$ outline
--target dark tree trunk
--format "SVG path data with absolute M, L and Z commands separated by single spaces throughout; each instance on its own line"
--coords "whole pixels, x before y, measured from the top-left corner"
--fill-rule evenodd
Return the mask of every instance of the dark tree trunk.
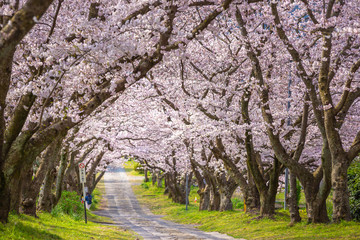
M 144 182 L 149 182 L 148 174 L 148 170 L 146 168 L 144 171 L 144 177 L 145 175 Z
M 321 159 L 322 165 L 312 174 L 301 176 L 296 176 L 301 182 L 304 189 L 305 198 L 306 202 L 306 207 L 308 219 L 308 223 L 326 223 L 330 222 L 327 212 L 326 204 L 326 200 L 330 192 L 331 188 L 331 155 L 329 150 L 327 141 L 324 140 Z
M 28 164 L 21 165 L 15 163 L 21 163 L 24 157 L 24 145 L 31 136 L 33 132 L 29 131 L 26 131 L 16 138 L 12 144 L 11 148 L 8 152 L 4 168 L 6 175 L 5 175 L 8 186 L 10 190 L 10 196 L 11 201 L 10 206 L 10 210 L 14 211 L 19 214 L 21 201 L 23 187 L 22 186 L 24 175 L 28 171 L 32 168 L 26 165 Z M 15 164 L 10 163 L 9 159 L 12 159 Z
M 219 211 L 226 211 L 233 210 L 233 205 L 231 199 L 232 196 L 238 185 L 232 178 L 225 173 L 221 174 L 222 175 L 217 176 L 217 183 L 219 187 L 220 201 Z
M 206 182 L 205 179 L 202 174 L 198 171 L 195 162 L 194 164 L 194 159 L 191 158 L 190 160 L 191 160 L 192 171 L 194 174 L 198 184 L 198 188 L 199 188 L 197 192 L 198 193 L 200 198 L 199 201 L 199 211 L 208 210 L 209 206 L 210 198 L 210 191 L 209 186 Z
M 215 189 L 212 189 L 210 192 L 210 202 L 208 210 L 211 211 L 218 211 L 220 208 L 220 196 L 219 192 Z
M 271 191 L 268 189 L 263 190 L 265 191 L 260 191 L 260 216 L 263 217 L 270 217 L 274 215 L 275 213 L 275 209 L 276 193 L 277 193 L 275 189 L 275 191 Z
M 219 211 L 228 211 L 233 210 L 233 205 L 231 199 L 232 196 L 235 189 L 230 189 L 223 191 L 223 189 L 222 189 L 218 192 L 220 192 L 220 202 Z
M 31 191 L 32 190 L 28 191 L 34 187 L 32 185 L 33 171 L 34 170 L 30 169 L 23 175 L 22 180 L 22 184 L 21 189 L 22 187 L 21 194 L 20 211 L 21 213 L 37 217 L 36 214 L 36 199 L 37 195 L 33 196 L 35 194 L 28 194 L 33 192 Z
M 309 224 L 310 223 L 326 223 L 330 221 L 327 214 L 326 203 L 326 199 L 324 196 L 320 196 L 319 187 L 320 183 L 316 182 L 315 183 L 312 179 L 304 184 L 303 184 L 306 202 L 306 207 L 308 219 Z
M 208 210 L 211 211 L 218 211 L 220 207 L 220 195 L 218 187 L 214 176 L 207 176 L 209 177 L 207 182 L 208 182 L 210 189 L 210 199 L 209 206 Z
M 2 171 L 0 171 L 0 222 L 2 223 L 6 223 L 8 218 L 8 214 L 10 210 L 10 192 L 6 183 L 5 177 Z
M 300 194 L 297 190 L 297 184 L 296 177 L 294 174 L 290 172 L 290 195 L 288 199 L 287 203 L 289 207 L 289 210 L 291 222 L 293 224 L 299 222 L 301 222 L 301 218 L 299 212 L 299 207 L 297 202 L 298 194 Z
M 20 214 L 20 205 L 22 193 L 22 190 L 23 176 L 18 176 L 16 182 L 14 179 L 9 185 L 11 190 L 10 193 L 11 198 L 10 196 L 11 201 L 10 206 L 10 210 L 16 213 L 16 214 Z
M 347 183 L 347 171 L 349 166 L 348 161 L 343 155 L 343 158 L 333 158 L 332 175 L 333 199 L 333 222 L 339 222 L 342 220 L 349 221 L 351 220 L 349 200 L 349 195 Z
M 166 174 L 166 180 L 167 188 L 169 192 L 169 198 L 171 198 L 173 202 L 183 204 L 185 204 L 186 200 L 185 199 L 185 191 L 183 190 L 184 186 L 182 186 L 178 183 L 179 181 L 177 178 L 177 173 L 169 173 L 171 174 Z
M 66 167 L 67 162 L 67 158 L 68 154 L 66 150 L 61 154 L 60 161 L 60 163 L 59 168 L 56 179 L 56 183 L 55 188 L 56 188 L 55 193 L 55 197 L 54 202 L 52 207 L 55 207 L 60 199 L 62 194 L 63 188 L 63 183 Z M 44 183 L 46 182 L 46 178 L 45 177 Z
M 11 70 L 11 64 L 8 69 L 1 67 L 0 72 L 7 71 L 8 76 L 3 76 L 4 73 L 0 73 L 0 223 L 7 223 L 9 211 L 10 211 L 10 200 L 11 202 L 10 194 L 9 183 L 6 178 L 4 172 L 5 157 L 3 152 L 4 142 L 5 125 L 4 112 L 6 106 L 5 101 L 8 89 L 9 83 L 10 76 Z M 12 62 L 9 58 L 7 62 Z
M 59 153 L 61 149 L 62 137 L 58 137 L 47 147 L 45 151 L 40 165 L 35 176 L 34 175 L 33 181 L 31 178 L 27 181 L 29 185 L 23 188 L 22 200 L 21 205 L 21 212 L 28 215 L 36 216 L 36 201 L 38 196 L 40 192 L 41 187 L 47 174 L 55 175 L 54 170 L 56 173 L 55 167 L 57 164 L 60 157 Z M 48 180 L 51 181 L 49 187 L 51 192 L 52 185 L 54 180 L 55 176 Z M 31 177 L 32 175 L 32 169 L 31 171 Z
M 157 179 L 157 175 L 156 170 L 153 170 L 152 173 L 152 185 L 155 186 Z
M 158 171 L 157 174 L 157 186 L 158 188 L 162 188 L 162 182 L 164 177 L 163 174 L 162 175 L 160 171 Z
M 198 193 L 200 198 L 199 201 L 199 209 L 200 211 L 204 210 L 208 210 L 209 209 L 210 199 L 210 190 L 208 185 L 206 185 L 206 186 L 198 190 L 197 193 Z
M 248 187 L 244 190 L 242 192 L 244 200 L 244 202 L 246 210 L 245 212 L 255 212 L 259 211 L 260 207 L 260 196 L 258 191 L 254 183 L 250 183 Z
M 264 197 L 264 195 L 260 193 L 260 199 L 264 201 L 260 204 L 260 215 L 263 216 L 271 216 L 275 214 L 275 205 L 276 197 L 281 169 L 280 163 L 277 158 L 274 158 L 272 168 L 269 174 L 270 177 L 268 183 L 265 187 L 266 191 L 266 195 Z
M 39 18 L 41 17 L 53 0 L 47 0 L 40 3 L 39 1 L 30 1 L 26 3 L 27 6 L 16 12 L 12 20 L 12 24 L 7 24 L 2 28 L 2 32 L 0 54 L 0 223 L 6 223 L 8 218 L 8 214 L 10 210 L 11 193 L 9 184 L 12 179 L 9 179 L 5 170 L 6 152 L 4 152 L 4 138 L 6 126 L 4 117 L 4 113 L 6 106 L 6 99 L 9 87 L 12 72 L 13 56 L 17 45 L 31 29 L 36 23 L 32 20 L 35 16 Z
M 170 185 L 171 185 L 170 181 L 171 183 L 169 173 L 166 173 L 165 176 L 165 187 L 164 194 L 168 194 L 168 197 L 171 198 L 172 191 L 171 193 L 170 189 Z
M 78 187 L 76 177 L 76 173 L 75 175 L 74 168 L 72 171 L 65 175 L 63 186 L 66 191 L 73 191 L 78 192 Z
M 273 197 L 267 196 L 266 191 L 265 194 L 260 193 L 260 216 L 263 217 L 270 217 L 274 215 L 275 213 L 275 198 Z
M 271 178 L 269 183 L 270 187 L 266 189 L 262 192 L 260 192 L 260 216 L 265 217 L 272 217 L 275 213 L 275 204 L 277 191 L 278 181 L 278 175 L 272 180 Z M 276 186 L 271 186 L 271 185 L 275 185 Z
M 226 168 L 228 173 L 234 180 L 240 188 L 244 198 L 245 210 L 246 212 L 258 211 L 260 206 L 260 202 L 259 193 L 254 183 L 252 175 L 250 171 L 247 171 L 248 177 L 247 181 L 243 172 L 239 169 L 234 161 L 226 154 L 224 146 L 222 142 L 221 138 L 216 138 L 216 147 L 214 144 L 211 149 L 212 152 L 217 158 L 222 160 Z

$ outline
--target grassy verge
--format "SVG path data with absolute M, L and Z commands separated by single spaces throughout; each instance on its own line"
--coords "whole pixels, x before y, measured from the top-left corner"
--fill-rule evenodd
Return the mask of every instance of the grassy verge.
M 138 163 L 132 160 L 130 160 L 126 162 L 123 165 L 123 166 L 127 174 L 134 176 L 144 176 L 143 171 L 136 170 L 138 169 L 142 166 Z
M 136 239 L 132 232 L 124 230 L 118 227 L 106 226 L 90 222 L 86 224 L 82 221 L 78 221 L 67 215 L 54 216 L 48 213 L 40 213 L 38 218 L 36 218 L 24 215 L 10 215 L 8 224 L 4 225 L 0 224 L 0 239 L 44 239 L 48 240 L 57 239 L 75 239 L 79 240 L 84 239 L 84 240 L 93 239 Z
M 79 196 L 72 192 L 63 192 L 62 197 L 57 206 L 53 209 L 52 213 L 40 213 L 38 218 L 22 215 L 11 214 L 9 218 L 9 223 L 5 225 L 0 224 L 0 240 L 7 239 L 44 239 L 48 240 L 57 239 L 74 239 L 78 240 L 85 239 L 122 239 L 126 240 L 139 238 L 134 232 L 117 227 L 99 224 L 94 222 L 112 223 L 111 219 L 93 214 L 91 211 L 87 211 L 88 223 L 85 225 L 84 218 L 84 213 L 83 206 L 79 200 Z M 106 202 L 102 196 L 105 192 L 104 183 L 100 182 L 93 193 L 93 203 L 90 210 L 98 210 L 107 205 Z
M 343 222 L 339 224 L 307 224 L 304 222 L 289 227 L 290 220 L 288 211 L 278 210 L 275 219 L 256 219 L 256 215 L 247 214 L 242 211 L 212 212 L 206 211 L 198 211 L 198 203 L 194 202 L 195 197 L 199 198 L 196 194 L 196 189 L 192 189 L 190 193 L 190 204 L 188 212 L 183 205 L 172 203 L 170 199 L 165 195 L 163 195 L 163 189 L 154 187 L 149 183 L 144 183 L 140 186 L 133 186 L 134 191 L 137 196 L 140 203 L 147 205 L 155 214 L 166 215 L 165 219 L 181 223 L 198 225 L 198 228 L 205 231 L 215 231 L 227 234 L 237 238 L 254 239 L 360 239 L 360 224 L 355 222 Z M 305 210 L 301 210 L 301 214 L 304 219 L 306 214 Z

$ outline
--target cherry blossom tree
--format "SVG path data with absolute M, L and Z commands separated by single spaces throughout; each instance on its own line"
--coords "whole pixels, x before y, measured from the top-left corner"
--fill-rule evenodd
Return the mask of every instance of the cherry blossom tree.
M 176 5 L 166 2 L 132 3 L 112 1 L 87 3 L 86 8 L 79 1 L 58 1 L 49 14 L 40 18 L 52 1 L 28 1 L 19 3 L 14 9 L 20 8 L 2 30 L 5 34 L 2 48 L 5 54 L 1 65 L 8 70 L 2 82 L 2 100 L 1 111 L 6 120 L 2 122 L 2 132 L 7 125 L 6 143 L 1 162 L 5 164 L 5 178 L 2 182 L 2 191 L 4 198 L 4 213 L 1 219 L 6 222 L 8 198 L 8 184 L 14 179 L 30 168 L 37 156 L 51 143 L 54 138 L 80 123 L 100 105 L 116 93 L 120 93 L 127 87 L 145 76 L 149 70 L 161 61 L 165 52 L 174 50 L 195 38 L 197 34 L 207 27 L 210 22 L 224 10 L 228 8 L 231 1 L 225 1 L 220 8 L 213 2 L 180 2 Z M 204 8 L 208 15 L 204 20 L 188 21 L 196 10 L 195 8 Z M 187 25 L 182 34 L 173 34 L 175 26 L 180 27 L 186 20 Z M 36 27 L 25 40 L 24 45 L 14 48 L 36 23 Z M 13 56 L 17 63 L 12 74 L 9 67 L 13 65 Z M 24 10 L 29 12 L 25 19 L 19 18 Z M 18 87 L 27 93 L 23 96 L 17 89 Z M 50 31 L 44 30 L 45 26 L 50 26 Z M 5 99 L 9 99 L 5 109 Z M 24 69 L 31 70 L 24 73 Z M 19 98 L 23 100 L 17 104 Z M 26 131 L 22 132 L 24 126 Z M 137 41 L 135 45 L 133 39 Z M 85 87 L 80 87 L 83 83 Z
M 20 206 L 24 213 L 35 214 L 35 199 L 40 195 L 38 209 L 51 209 L 45 202 L 56 204 L 65 185 L 77 191 L 77 163 L 84 162 L 88 167 L 88 179 L 92 190 L 98 180 L 95 175 L 98 171 L 102 176 L 108 165 L 126 155 L 134 156 L 147 167 L 163 172 L 171 195 L 175 201 L 184 202 L 184 174 L 193 173 L 199 184 L 203 209 L 230 209 L 232 191 L 239 185 L 243 192 L 246 204 L 255 208 L 260 207 L 261 215 L 274 215 L 275 196 L 281 171 L 286 167 L 298 178 L 304 188 L 309 222 L 327 222 L 326 200 L 332 188 L 334 192 L 333 221 L 350 220 L 346 176 L 347 167 L 360 151 L 359 116 L 359 5 L 358 1 L 326 1 L 310 0 L 288 1 L 233 0 L 217 1 L 90 1 L 86 2 L 67 0 L 52 1 L 28 0 L 2 3 L 0 47 L 1 62 L 0 91 L 0 220 L 5 223 L 9 211 L 11 195 L 14 210 Z M 56 180 L 56 197 L 49 194 Z M 32 171 L 34 164 L 37 172 Z M 41 183 L 44 187 L 40 194 Z

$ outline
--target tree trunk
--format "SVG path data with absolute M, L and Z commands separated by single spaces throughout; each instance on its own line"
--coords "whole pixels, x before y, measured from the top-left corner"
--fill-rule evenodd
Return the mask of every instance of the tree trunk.
M 58 173 L 56 179 L 56 184 L 55 189 L 56 187 L 55 193 L 55 197 L 53 205 L 53 207 L 55 207 L 60 199 L 62 194 L 63 188 L 63 183 L 66 167 L 67 162 L 67 158 L 68 154 L 66 150 L 61 154 L 60 161 L 60 163 Z M 46 179 L 43 181 L 46 182 Z
M 260 192 L 260 216 L 263 217 L 272 217 L 275 213 L 275 198 L 272 196 L 267 196 L 267 191 L 263 192 L 265 193 Z
M 260 196 L 255 184 L 249 184 L 249 186 L 245 189 L 242 192 L 244 200 L 244 204 L 246 205 L 246 212 L 254 212 L 259 211 L 260 207 Z
M 10 211 L 12 211 L 16 213 L 16 214 L 20 214 L 20 205 L 22 193 L 22 186 L 23 180 L 22 176 L 17 177 L 17 180 L 12 180 L 9 185 L 11 190 L 10 193 L 9 191 L 11 201 L 10 204 Z
M 52 188 L 56 173 L 55 169 L 49 169 L 45 177 L 41 192 L 40 191 L 37 209 L 38 211 L 42 211 L 51 212 L 52 208 L 55 206 L 55 202 L 53 201 L 57 198 L 53 195 L 52 190 Z
M 205 186 L 205 187 L 198 190 L 197 193 L 198 193 L 200 198 L 199 201 L 199 209 L 200 211 L 204 210 L 208 210 L 209 209 L 210 199 L 210 190 L 208 185 Z
M 293 173 L 290 172 L 290 195 L 287 202 L 288 206 L 289 206 L 289 210 L 291 222 L 293 224 L 299 222 L 301 222 L 301 218 L 299 212 L 298 201 L 297 203 L 298 194 L 301 194 L 299 193 L 298 193 L 296 177 Z
M 3 120 L 4 115 L 4 106 L 2 105 L 3 101 L 1 101 L 0 108 L 0 222 L 4 221 L 1 219 L 7 219 L 8 214 L 7 212 L 12 209 L 17 213 L 19 213 L 20 198 L 20 194 L 21 180 L 19 177 L 14 180 L 5 175 L 4 168 L 6 157 L 13 143 L 16 139 L 20 133 L 22 128 L 26 121 L 29 112 L 34 102 L 36 97 L 31 93 L 25 93 L 21 98 L 18 104 L 14 110 L 13 116 L 9 122 L 5 132 L 5 124 Z M 1 90 L 0 96 L 4 96 L 6 89 L 0 86 Z M 16 189 L 13 189 L 8 185 L 15 181 Z M 11 193 L 10 189 L 16 193 L 15 196 Z
M 232 187 L 229 183 L 229 185 L 225 187 L 220 187 L 219 191 L 220 195 L 220 202 L 219 211 L 226 211 L 233 210 L 233 205 L 231 199 L 232 196 L 237 186 L 238 185 L 233 185 Z
M 219 211 L 224 211 L 233 210 L 233 205 L 231 199 L 232 196 L 238 185 L 231 177 L 226 174 L 228 173 L 222 173 L 221 175 L 217 176 L 217 183 L 219 187 L 220 201 Z
M 21 193 L 20 211 L 21 213 L 37 217 L 36 214 L 36 201 L 37 193 L 36 195 L 32 193 L 33 186 L 32 182 L 33 174 L 33 169 L 29 169 L 23 176 L 22 181 L 23 183 L 21 187 L 22 188 Z
M 209 186 L 206 182 L 205 179 L 202 174 L 198 171 L 195 163 L 192 161 L 194 161 L 191 157 L 190 161 L 191 160 L 192 171 L 194 174 L 198 184 L 198 188 L 199 188 L 197 192 L 198 193 L 200 198 L 199 201 L 199 211 L 208 210 L 209 206 L 210 198 L 210 191 Z
M 149 182 L 148 173 L 148 171 L 145 167 L 144 172 L 144 173 L 145 179 L 144 177 L 144 182 Z
M 210 201 L 210 188 L 206 181 L 205 182 L 205 177 L 203 177 L 197 169 L 195 165 L 195 164 L 192 163 L 192 167 L 193 173 L 194 173 L 197 180 L 198 185 L 198 189 L 199 188 L 197 192 L 199 195 L 199 211 L 208 210 Z
M 276 193 L 277 193 L 275 189 L 275 191 L 271 191 L 267 189 L 266 191 L 260 192 L 260 216 L 263 217 L 272 217 L 275 213 L 275 209 Z
M 325 223 L 329 222 L 329 219 L 327 214 L 326 203 L 326 198 L 320 194 L 319 190 L 319 186 L 320 182 L 314 181 L 314 179 L 308 179 L 310 180 L 304 183 L 306 184 L 303 184 L 306 202 L 306 207 L 308 219 L 308 223 Z
M 157 173 L 157 186 L 158 188 L 162 188 L 162 181 L 164 177 L 163 174 L 159 173 L 161 172 L 159 170 Z
M 29 179 L 29 185 L 23 190 L 21 206 L 21 212 L 28 215 L 36 216 L 36 200 L 40 192 L 40 189 L 46 176 L 50 172 L 54 171 L 59 159 L 59 154 L 61 147 L 63 137 L 59 137 L 53 141 L 46 149 L 44 154 L 42 158 L 42 161 L 33 180 Z M 50 184 L 50 193 L 52 186 L 52 181 Z M 54 176 L 51 180 L 54 181 Z
M 210 192 L 210 204 L 208 210 L 211 211 L 218 211 L 220 207 L 220 202 L 221 202 L 220 198 L 220 194 L 219 193 L 216 189 L 212 189 Z
M 332 174 L 333 199 L 333 222 L 339 222 L 342 220 L 350 221 L 351 220 L 349 200 L 349 195 L 347 183 L 347 172 L 349 165 L 347 160 L 344 156 L 343 158 L 337 158 L 333 159 Z
M 220 207 L 220 196 L 218 187 L 216 183 L 216 181 L 213 176 L 211 179 L 210 177 L 208 182 L 210 189 L 210 202 L 208 210 L 211 211 L 218 211 Z
M 6 223 L 8 218 L 8 214 L 10 210 L 10 192 L 6 183 L 5 177 L 2 171 L 0 171 L 0 223 Z
M 301 182 L 304 189 L 306 203 L 306 207 L 308 219 L 308 223 L 328 223 L 330 220 L 327 214 L 326 200 L 331 190 L 331 155 L 328 144 L 326 138 L 323 142 L 323 146 L 321 160 L 322 166 L 317 169 L 314 173 L 308 176 L 297 176 L 297 177 Z M 300 177 L 303 179 L 301 181 Z
M 185 204 L 185 191 L 183 191 L 183 186 L 180 186 L 179 182 L 178 184 L 177 174 L 175 173 L 171 174 L 167 174 L 166 179 L 167 188 L 169 192 L 169 198 L 171 198 L 173 202 L 183 204 Z
M 153 170 L 152 173 L 152 185 L 155 186 L 157 179 L 157 177 L 156 170 Z
M 261 192 L 259 189 L 260 199 L 260 216 L 263 217 L 272 217 L 275 213 L 275 204 L 277 191 L 280 172 L 280 165 L 279 167 L 277 163 L 278 163 L 276 159 L 275 158 L 273 168 L 271 171 L 270 175 L 270 179 L 266 187 L 260 190 L 262 190 Z
M 222 160 L 229 174 L 239 186 L 243 195 L 244 199 L 244 203 L 246 207 L 246 211 L 258 211 L 260 206 L 260 200 L 258 191 L 254 183 L 252 175 L 250 171 L 247 171 L 248 179 L 246 179 L 244 175 L 230 157 L 226 155 L 225 149 L 222 143 L 221 138 L 216 138 L 216 146 L 213 146 L 211 149 L 212 152 L 217 158 Z
M 94 183 L 93 187 L 91 192 L 95 189 L 97 185 L 106 172 L 107 171 L 102 171 L 95 180 Z

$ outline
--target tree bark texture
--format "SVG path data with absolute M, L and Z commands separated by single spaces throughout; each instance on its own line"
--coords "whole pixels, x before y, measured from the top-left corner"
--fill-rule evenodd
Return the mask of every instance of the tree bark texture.
M 36 216 L 36 200 L 40 192 L 40 189 L 42 185 L 46 175 L 51 174 L 52 176 L 56 172 L 55 167 L 57 164 L 60 157 L 59 155 L 61 148 L 63 137 L 58 137 L 49 145 L 45 151 L 40 165 L 33 180 L 30 179 L 29 184 L 27 188 L 23 190 L 22 197 L 21 208 L 21 212 L 28 215 Z M 50 192 L 52 187 L 53 181 L 50 184 Z M 50 179 L 54 181 L 54 178 Z
M 28 0 L 21 9 L 17 11 L 14 15 L 1 30 L 0 39 L 0 222 L 5 223 L 7 222 L 8 214 L 10 210 L 10 202 L 11 194 L 9 185 L 10 181 L 7 177 L 4 168 L 6 158 L 4 151 L 4 141 L 5 125 L 4 112 L 6 104 L 6 98 L 10 83 L 12 69 L 13 57 L 17 45 L 31 29 L 35 24 L 34 18 L 40 18 L 46 11 L 49 6 L 54 0 Z
M 211 150 L 217 158 L 222 160 L 226 168 L 228 173 L 234 180 L 240 188 L 244 198 L 244 202 L 246 206 L 246 211 L 252 212 L 253 211 L 258 211 L 260 207 L 260 198 L 258 190 L 257 190 L 251 173 L 248 169 L 247 175 L 248 173 L 248 180 L 245 178 L 244 173 L 240 171 L 240 170 L 236 165 L 234 161 L 225 153 L 224 147 L 220 138 L 216 138 L 216 145 L 212 146 Z
M 300 192 L 298 193 L 296 177 L 295 174 L 294 174 L 290 172 L 290 195 L 288 199 L 287 204 L 289 208 L 290 217 L 292 225 L 294 223 L 301 222 L 301 218 L 299 212 L 299 208 L 297 200 L 298 196 L 299 193 L 300 195 Z
M 211 211 L 218 211 L 220 208 L 220 201 L 221 203 L 219 189 L 216 181 L 215 176 L 212 176 L 208 175 L 208 178 L 209 182 L 208 182 L 210 190 L 210 201 L 208 210 Z
M 335 158 L 334 160 L 333 158 L 332 175 L 333 201 L 333 222 L 339 222 L 342 220 L 350 221 L 351 219 L 350 211 L 349 196 L 347 181 L 347 171 L 349 166 L 348 162 L 350 162 L 345 158 Z
M 144 169 L 144 173 L 145 179 L 144 177 L 144 182 L 149 182 L 148 171 L 148 169 Z
M 61 153 L 60 158 L 60 163 L 56 179 L 55 192 L 55 197 L 53 205 L 53 207 L 55 207 L 60 199 L 62 194 L 63 188 L 63 182 L 66 168 L 68 152 L 65 150 Z M 45 184 L 47 175 L 44 180 L 44 184 Z
M 235 182 L 230 182 L 230 181 L 223 185 L 222 185 L 219 187 L 220 201 L 219 211 L 226 211 L 233 210 L 233 205 L 231 199 L 232 196 L 234 192 L 238 186 Z
M 39 211 L 43 211 L 50 212 L 55 206 L 57 202 L 56 200 L 57 200 L 56 196 L 52 193 L 53 184 L 56 176 L 56 172 L 54 168 L 50 169 L 49 168 L 44 179 L 43 185 L 39 195 L 37 210 Z
M 193 158 L 191 158 L 191 163 L 192 171 L 194 174 L 198 184 L 198 188 L 199 188 L 197 192 L 199 195 L 199 211 L 208 210 L 209 206 L 210 198 L 210 190 L 208 185 L 206 182 L 205 177 L 203 177 L 201 173 L 198 170 Z
M 171 174 L 166 174 L 167 179 L 166 183 L 168 188 L 169 193 L 169 197 L 171 198 L 173 202 L 183 204 L 187 203 L 186 202 L 185 195 L 184 186 L 181 186 L 180 181 L 181 180 L 177 179 L 177 173 L 173 173 Z

